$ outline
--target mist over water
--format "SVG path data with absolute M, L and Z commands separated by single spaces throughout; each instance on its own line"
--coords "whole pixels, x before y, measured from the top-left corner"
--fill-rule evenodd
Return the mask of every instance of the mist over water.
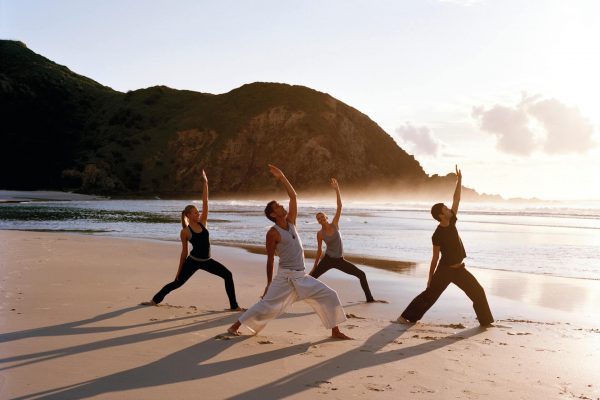
M 458 229 L 467 251 L 467 266 L 588 279 L 600 279 L 600 202 L 531 204 L 497 203 L 463 203 L 459 211 Z M 9 229 L 78 232 L 88 234 L 175 241 L 179 240 L 181 210 L 190 203 L 201 205 L 198 201 L 164 200 L 96 200 L 92 201 L 42 202 L 0 204 L 0 229 Z M 388 202 L 370 203 L 346 200 L 340 224 L 346 254 L 390 261 L 379 265 L 394 265 L 393 260 L 419 264 L 418 268 L 428 268 L 431 255 L 431 236 L 437 225 L 429 213 L 431 202 Z M 265 234 L 272 224 L 263 216 L 265 201 L 233 201 L 211 200 L 208 229 L 213 243 L 264 246 Z M 335 212 L 335 200 L 326 202 L 318 201 L 300 202 L 297 226 L 306 249 L 316 249 L 316 233 L 320 228 L 315 219 L 316 212 L 323 211 L 332 218 Z M 307 268 L 311 266 L 313 260 L 307 260 Z

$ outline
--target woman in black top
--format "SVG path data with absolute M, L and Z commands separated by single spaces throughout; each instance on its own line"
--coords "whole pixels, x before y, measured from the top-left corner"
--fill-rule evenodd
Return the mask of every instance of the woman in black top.
M 203 169 L 202 173 L 203 183 L 203 202 L 202 213 L 193 205 L 186 206 L 181 215 L 182 229 L 180 235 L 182 246 L 178 270 L 174 281 L 166 285 L 153 297 L 151 301 L 140 303 L 144 305 L 158 305 L 168 293 L 180 287 L 199 269 L 204 270 L 212 274 L 219 276 L 224 279 L 226 292 L 230 303 L 230 310 L 235 311 L 242 311 L 243 309 L 238 305 L 236 300 L 234 284 L 231 272 L 224 266 L 211 258 L 210 251 L 209 233 L 206 228 L 208 212 L 208 181 L 205 173 Z M 188 242 L 192 243 L 193 248 L 188 256 Z

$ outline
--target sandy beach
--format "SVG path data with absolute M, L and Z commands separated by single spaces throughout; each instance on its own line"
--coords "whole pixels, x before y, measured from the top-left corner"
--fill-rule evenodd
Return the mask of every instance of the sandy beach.
M 239 314 L 224 311 L 227 301 L 222 280 L 200 270 L 187 284 L 169 295 L 160 307 L 138 306 L 175 276 L 180 248 L 177 243 L 43 232 L 0 231 L 1 300 L 0 307 L 0 399 L 281 399 L 341 399 L 362 398 L 385 399 L 600 399 L 597 361 L 600 354 L 600 282 L 471 268 L 486 290 L 497 324 L 491 329 L 480 329 L 468 299 L 454 287 L 448 289 L 421 322 L 410 327 L 390 323 L 425 286 L 425 264 L 399 274 L 363 266 L 375 297 L 388 300 L 390 304 L 365 304 L 358 281 L 332 270 L 321 279 L 337 291 L 349 318 L 340 328 L 356 340 L 334 341 L 308 306 L 300 302 L 255 337 L 242 327 L 243 337 L 230 337 L 223 334 Z M 245 308 L 257 301 L 265 286 L 265 257 L 236 248 L 213 246 L 213 256 L 233 272 L 238 300 Z

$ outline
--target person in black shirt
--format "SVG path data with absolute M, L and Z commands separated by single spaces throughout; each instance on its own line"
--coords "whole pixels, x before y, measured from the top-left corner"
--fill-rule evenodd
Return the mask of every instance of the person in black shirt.
M 181 215 L 182 229 L 180 235 L 182 246 L 178 270 L 173 282 L 166 284 L 150 301 L 142 302 L 141 305 L 158 305 L 169 292 L 181 287 L 199 268 L 224 279 L 226 292 L 228 297 L 231 311 L 243 311 L 236 301 L 234 282 L 230 271 L 223 265 L 211 258 L 210 249 L 209 233 L 206 227 L 208 214 L 208 180 L 204 171 L 202 169 L 203 189 L 203 202 L 202 213 L 193 205 L 186 206 Z M 193 248 L 188 255 L 188 242 L 192 243 Z
M 457 179 L 452 208 L 450 209 L 442 203 L 435 204 L 431 209 L 432 217 L 440 222 L 432 237 L 433 252 L 426 290 L 419 294 L 408 306 L 398 318 L 396 322 L 405 324 L 418 322 L 429 309 L 434 304 L 450 283 L 454 283 L 472 300 L 474 309 L 481 326 L 491 326 L 494 320 L 490 310 L 484 290 L 473 275 L 466 269 L 463 260 L 466 256 L 464 247 L 456 228 L 457 215 L 461 192 L 462 176 L 461 172 L 456 166 L 456 173 Z

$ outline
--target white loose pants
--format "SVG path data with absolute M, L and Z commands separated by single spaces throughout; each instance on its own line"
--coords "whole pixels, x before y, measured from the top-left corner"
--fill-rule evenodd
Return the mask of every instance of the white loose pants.
M 255 333 L 260 332 L 270 320 L 274 319 L 284 312 L 294 301 L 303 300 L 309 304 L 319 316 L 324 326 L 330 329 L 347 320 L 345 314 L 336 292 L 320 281 L 302 271 L 280 270 L 272 281 L 264 297 L 250 308 L 239 318 L 240 322 Z

